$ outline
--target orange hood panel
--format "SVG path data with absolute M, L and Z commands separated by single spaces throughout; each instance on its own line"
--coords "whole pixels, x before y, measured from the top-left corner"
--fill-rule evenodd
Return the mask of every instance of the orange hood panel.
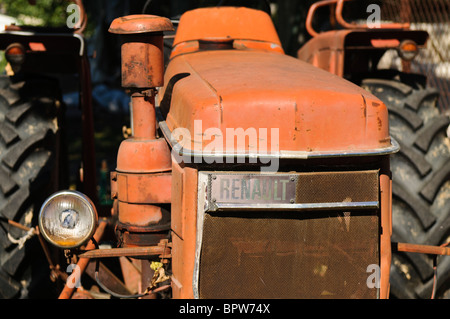
M 170 132 L 177 133 L 167 137 L 174 143 L 180 143 L 186 151 L 219 151 L 222 145 L 224 153 L 257 153 L 261 151 L 305 154 L 341 154 L 377 151 L 392 148 L 388 127 L 388 115 L 386 106 L 374 96 L 356 85 L 292 57 L 283 54 L 253 51 L 234 50 L 196 52 L 177 56 L 170 61 L 165 76 L 165 87 L 160 90 L 160 108 L 165 117 L 165 124 Z M 239 143 L 230 130 L 242 130 L 248 134 L 245 143 Z M 257 139 L 251 138 L 256 131 Z

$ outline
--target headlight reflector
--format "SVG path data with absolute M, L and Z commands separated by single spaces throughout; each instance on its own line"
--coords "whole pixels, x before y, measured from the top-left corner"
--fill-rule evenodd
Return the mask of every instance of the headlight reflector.
M 94 205 L 90 199 L 82 193 L 75 191 L 66 190 L 55 193 L 46 200 L 42 206 L 39 215 L 39 229 L 44 238 L 52 244 L 58 247 L 67 249 L 72 248 L 79 247 L 93 236 L 98 220 L 98 216 Z

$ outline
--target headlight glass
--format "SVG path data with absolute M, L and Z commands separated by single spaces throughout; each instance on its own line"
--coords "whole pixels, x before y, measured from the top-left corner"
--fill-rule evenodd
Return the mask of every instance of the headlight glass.
M 89 198 L 80 192 L 74 191 L 62 191 L 54 194 L 47 199 L 41 208 L 39 216 L 39 225 L 40 231 L 46 240 L 58 247 L 67 249 L 72 248 L 79 247 L 92 237 L 96 227 L 98 219 L 95 207 Z

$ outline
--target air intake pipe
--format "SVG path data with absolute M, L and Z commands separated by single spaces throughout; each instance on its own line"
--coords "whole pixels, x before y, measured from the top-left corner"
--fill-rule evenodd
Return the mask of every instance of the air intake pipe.
M 162 138 L 157 138 L 156 131 L 155 98 L 157 88 L 163 86 L 164 78 L 163 31 L 173 31 L 173 24 L 166 18 L 150 15 L 131 15 L 115 19 L 110 26 L 109 32 L 120 35 L 121 44 L 122 85 L 131 96 L 131 122 L 132 136 L 121 143 L 118 153 L 116 171 L 112 173 L 112 195 L 115 200 L 114 208 L 118 217 L 117 232 L 123 247 L 131 246 L 154 245 L 167 236 L 170 225 L 170 212 L 166 209 L 171 200 L 171 155 L 167 142 Z

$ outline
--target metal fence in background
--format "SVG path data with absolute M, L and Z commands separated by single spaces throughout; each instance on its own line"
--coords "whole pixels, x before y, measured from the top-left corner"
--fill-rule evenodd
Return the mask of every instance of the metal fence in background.
M 381 12 L 382 20 L 409 22 L 411 29 L 424 30 L 429 33 L 429 38 L 426 48 L 422 50 L 412 63 L 411 68 L 411 72 L 423 74 L 427 76 L 429 86 L 437 88 L 440 92 L 440 97 L 438 101 L 438 105 L 441 111 L 450 115 L 450 9 L 450 1 L 446 0 L 382 0 Z

